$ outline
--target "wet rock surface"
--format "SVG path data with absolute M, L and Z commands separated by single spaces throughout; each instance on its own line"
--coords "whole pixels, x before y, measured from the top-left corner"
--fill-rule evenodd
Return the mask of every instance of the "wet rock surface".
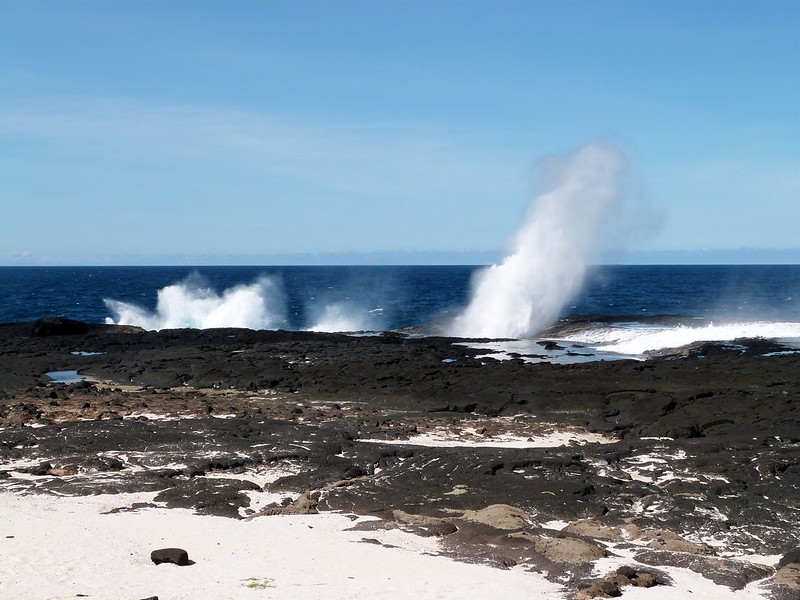
M 91 324 L 84 333 L 32 335 L 31 324 L 0 325 L 0 490 L 73 495 L 151 491 L 152 501 L 129 509 L 165 506 L 238 519 L 334 510 L 380 518 L 361 527 L 396 527 L 439 538 L 443 553 L 504 568 L 519 565 L 543 571 L 586 597 L 594 589 L 669 583 L 659 566 L 687 568 L 735 589 L 783 571 L 772 587 L 775 598 L 789 592 L 800 535 L 800 357 L 796 354 L 767 356 L 775 347 L 760 341 L 727 349 L 714 345 L 644 361 L 595 362 L 567 365 L 494 360 L 446 338 L 423 338 L 389 334 L 368 337 L 226 329 L 151 332 Z M 590 578 L 595 560 L 625 552 L 634 557 L 633 572 L 598 581 Z M 746 554 L 789 555 L 786 565 L 760 566 L 736 559 Z M 71 370 L 97 379 L 66 384 L 53 382 L 46 373 Z M 548 437 L 567 430 L 573 436 L 560 444 Z

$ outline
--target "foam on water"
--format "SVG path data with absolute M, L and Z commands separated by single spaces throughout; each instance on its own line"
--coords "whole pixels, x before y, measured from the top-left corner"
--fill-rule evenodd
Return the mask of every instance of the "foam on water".
M 513 238 L 509 255 L 501 262 L 479 272 L 473 282 L 472 298 L 466 309 L 451 322 L 448 333 L 458 337 L 518 338 L 537 332 L 557 319 L 563 308 L 581 290 L 587 270 L 587 264 L 595 250 L 604 219 L 620 194 L 620 181 L 626 166 L 625 157 L 616 149 L 597 143 L 586 145 L 563 161 L 551 161 L 547 174 L 549 182 L 548 190 L 534 200 L 522 225 Z
M 563 340 L 587 345 L 600 351 L 635 357 L 640 356 L 647 352 L 680 347 L 697 342 L 730 341 L 740 338 L 762 338 L 779 340 L 791 345 L 800 345 L 800 322 L 743 322 L 716 325 L 712 323 L 695 327 L 682 325 L 666 327 L 636 324 L 630 324 L 598 327 L 571 334 Z

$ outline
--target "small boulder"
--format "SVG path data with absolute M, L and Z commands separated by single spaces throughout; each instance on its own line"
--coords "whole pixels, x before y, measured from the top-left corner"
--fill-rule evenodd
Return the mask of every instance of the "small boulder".
M 633 579 L 638 575 L 635 569 L 629 566 L 620 566 L 616 571 L 617 574 L 627 577 L 629 579 Z
M 158 549 L 151 552 L 151 559 L 156 565 L 164 563 L 172 563 L 181 566 L 185 566 L 190 564 L 187 551 L 180 548 L 165 548 L 161 549 Z
M 552 340 L 543 340 L 543 341 L 536 342 L 545 349 L 550 351 L 557 350 L 562 350 L 565 348 Z
M 654 574 L 646 571 L 642 571 L 637 573 L 637 577 L 632 580 L 632 584 L 637 587 L 648 588 L 653 587 L 659 584 L 658 577 Z
M 612 598 L 621 596 L 622 593 L 616 584 L 605 580 L 601 580 L 593 582 L 585 588 L 579 591 L 577 595 L 577 600 L 590 600 L 596 598 Z
M 778 569 L 791 564 L 796 564 L 800 565 L 800 548 L 796 548 L 783 555 L 778 564 Z
M 530 522 L 530 516 L 524 511 L 516 507 L 504 504 L 493 504 L 479 510 L 469 510 L 465 511 L 461 518 L 467 521 L 487 525 L 496 529 L 507 530 L 516 530 L 524 527 Z
M 796 548 L 784 554 L 777 566 L 777 571 L 772 581 L 776 598 L 797 598 L 800 594 L 800 548 Z
M 367 475 L 366 471 L 357 465 L 353 465 L 346 470 L 343 474 L 343 479 L 352 479 L 356 478 L 363 477 Z
M 77 469 L 73 467 L 53 467 L 46 471 L 47 475 L 58 477 L 72 476 L 77 474 Z

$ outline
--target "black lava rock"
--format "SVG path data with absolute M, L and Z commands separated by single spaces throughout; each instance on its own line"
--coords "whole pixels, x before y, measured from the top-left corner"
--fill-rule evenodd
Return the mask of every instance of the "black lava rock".
M 52 318 L 42 318 L 35 322 L 32 331 L 32 335 L 38 337 L 44 337 L 58 335 L 76 335 L 88 333 L 88 326 L 85 322 L 61 317 L 54 317 Z
M 172 563 L 181 566 L 185 566 L 190 564 L 187 551 L 180 548 L 165 548 L 161 549 L 158 549 L 151 552 L 151 559 L 156 565 L 164 563 Z
M 779 569 L 790 564 L 800 564 L 800 548 L 796 548 L 784 554 L 778 564 Z

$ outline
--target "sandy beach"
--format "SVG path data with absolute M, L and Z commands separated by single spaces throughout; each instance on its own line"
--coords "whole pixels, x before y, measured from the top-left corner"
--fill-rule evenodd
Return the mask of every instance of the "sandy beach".
M 350 531 L 355 521 L 343 515 L 276 516 L 247 522 L 223 517 L 198 516 L 187 510 L 153 509 L 108 515 L 108 511 L 144 498 L 140 495 L 124 495 L 63 498 L 51 497 L 22 497 L 4 494 L 1 512 L 4 525 L 0 594 L 3 598 L 54 599 L 81 597 L 115 599 L 158 597 L 168 599 L 218 598 L 223 599 L 258 598 L 312 599 L 379 598 L 481 598 L 493 593 L 516 599 L 554 597 L 559 587 L 523 570 L 500 571 L 488 566 L 463 563 L 435 555 L 438 542 L 396 530 L 379 534 Z M 183 567 L 171 564 L 154 565 L 150 559 L 151 549 L 176 546 L 186 548 L 194 564 Z
M 800 447 L 798 356 L 759 340 L 739 343 L 735 351 L 711 343 L 650 360 L 551 365 L 492 359 L 446 338 L 364 337 L 239 330 L 141 332 L 130 328 L 94 327 L 84 334 L 31 336 L 29 326 L 0 326 L 3 367 L 0 377 L 0 598 L 38 599 L 86 597 L 115 599 L 244 598 L 540 598 L 569 599 L 618 596 L 654 600 L 679 598 L 788 599 L 798 598 Z M 187 550 L 190 565 L 153 564 L 150 552 L 171 546 Z M 53 380 L 55 371 L 75 373 L 68 383 Z
M 108 514 L 115 509 L 152 500 L 152 494 L 130 494 L 72 497 L 1 495 L 0 520 L 4 523 L 0 545 L 4 558 L 0 571 L 0 596 L 10 599 L 51 600 L 83 597 L 116 600 L 153 597 L 182 600 L 211 597 L 223 600 L 249 598 L 314 599 L 481 599 L 493 594 L 512 599 L 552 599 L 569 597 L 563 587 L 523 568 L 503 569 L 441 557 L 437 538 L 422 537 L 397 530 L 366 532 L 352 529 L 363 520 L 340 514 L 277 516 L 249 521 L 193 514 L 190 510 L 157 508 Z M 668 569 L 673 586 L 626 590 L 624 597 L 661 600 L 688 596 L 707 600 L 769 598 L 757 581 L 739 592 L 720 586 L 685 568 Z M 153 564 L 149 554 L 156 546 L 190 548 L 191 565 Z M 600 573 L 636 563 L 624 555 L 599 561 L 595 569 Z M 762 559 L 773 566 L 778 557 Z

